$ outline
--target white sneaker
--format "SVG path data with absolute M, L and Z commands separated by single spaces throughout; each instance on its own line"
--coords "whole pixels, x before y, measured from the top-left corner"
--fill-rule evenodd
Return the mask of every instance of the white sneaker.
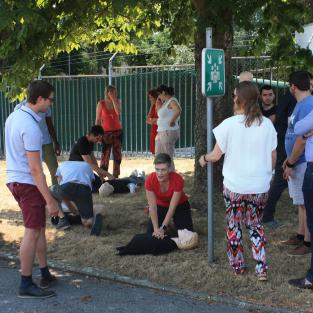
M 136 191 L 136 189 L 137 185 L 133 183 L 128 183 L 130 184 L 127 184 L 128 189 L 129 187 L 130 193 L 135 193 Z

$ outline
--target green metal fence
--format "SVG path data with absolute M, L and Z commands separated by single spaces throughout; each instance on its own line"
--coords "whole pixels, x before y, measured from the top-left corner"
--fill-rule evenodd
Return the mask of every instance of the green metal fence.
M 196 82 L 194 65 L 175 65 L 165 66 L 158 66 L 114 67 L 112 82 L 116 87 L 122 103 L 121 119 L 124 133 L 123 152 L 129 155 L 144 155 L 149 153 L 150 127 L 145 122 L 150 105 L 147 94 L 148 90 L 163 83 L 174 87 L 175 94 L 182 106 L 182 114 L 180 120 L 180 138 L 176 146 L 176 155 L 189 157 L 194 155 L 194 135 L 193 131 L 196 101 Z M 104 90 L 109 82 L 109 77 L 105 75 L 86 75 L 82 76 L 56 76 L 42 77 L 50 82 L 56 89 L 55 101 L 52 111 L 52 116 L 63 153 L 68 153 L 76 139 L 87 133 L 95 121 L 96 104 L 98 100 L 104 98 Z M 267 83 L 272 84 L 277 95 L 283 92 L 285 85 L 282 73 L 276 68 L 269 65 L 269 58 L 265 57 L 258 58 L 252 57 L 247 58 L 235 57 L 231 60 L 235 80 L 241 71 L 252 71 L 258 84 Z M 4 156 L 4 126 L 5 120 L 14 107 L 0 92 L 0 156 Z
M 185 65 L 183 66 L 132 67 L 115 68 L 112 83 L 117 87 L 118 95 L 121 100 L 122 106 L 121 120 L 123 128 L 123 153 L 128 155 L 149 154 L 150 126 L 146 124 L 146 117 L 150 107 L 147 92 L 162 83 L 167 84 L 174 87 L 176 96 L 182 107 L 182 114 L 180 119 L 181 131 L 181 136 L 176 146 L 177 148 L 176 154 L 183 156 L 192 156 L 194 149 L 193 126 L 196 98 L 195 70 L 193 65 Z M 56 88 L 55 100 L 52 109 L 52 117 L 61 147 L 63 153 L 68 154 L 74 142 L 81 136 L 86 134 L 95 121 L 96 106 L 98 101 L 104 97 L 104 91 L 110 80 L 107 75 L 85 75 L 83 76 L 50 76 L 41 78 L 50 82 Z M 5 119 L 13 109 L 14 105 L 9 103 L 2 94 L 0 106 L 2 110 L 1 115 L 2 128 L 0 147 L 0 154 L 4 155 L 4 136 L 3 131 Z

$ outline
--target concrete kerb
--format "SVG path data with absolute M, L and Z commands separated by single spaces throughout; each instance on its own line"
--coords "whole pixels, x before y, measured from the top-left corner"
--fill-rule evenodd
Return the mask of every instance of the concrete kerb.
M 293 310 L 286 308 L 280 308 L 270 307 L 250 302 L 243 301 L 227 296 L 209 295 L 204 292 L 196 292 L 184 289 L 180 289 L 175 287 L 166 286 L 146 280 L 134 278 L 117 274 L 113 272 L 92 267 L 81 267 L 55 260 L 53 260 L 48 262 L 49 267 L 59 270 L 101 279 L 109 280 L 138 287 L 149 288 L 158 291 L 185 296 L 195 299 L 212 302 L 224 304 L 241 308 L 247 310 L 259 311 L 266 313 L 304 313 L 304 311 L 298 310 Z M 15 254 L 0 252 L 0 257 L 11 260 L 18 261 L 20 260 Z

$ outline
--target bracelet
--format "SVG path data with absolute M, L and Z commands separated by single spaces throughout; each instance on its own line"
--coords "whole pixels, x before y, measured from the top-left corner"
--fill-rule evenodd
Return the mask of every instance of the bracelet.
M 205 155 L 204 153 L 203 158 L 206 163 L 210 162 L 206 159 Z
M 295 164 L 293 164 L 289 163 L 288 159 L 286 162 L 286 166 L 290 168 L 294 168 L 295 166 Z

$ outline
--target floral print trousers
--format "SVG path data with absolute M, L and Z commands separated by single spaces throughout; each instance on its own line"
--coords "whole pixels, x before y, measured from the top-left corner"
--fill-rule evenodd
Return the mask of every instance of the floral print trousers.
M 243 244 L 242 243 L 242 224 L 244 223 L 249 232 L 249 236 L 252 246 L 252 256 L 256 263 L 255 270 L 256 274 L 267 272 L 266 255 L 265 245 L 266 243 L 266 238 L 264 232 L 264 228 L 261 222 L 264 207 L 267 200 L 267 193 L 255 194 L 241 194 L 232 192 L 224 186 L 223 194 L 226 207 L 226 223 L 227 257 L 228 255 L 229 262 L 235 273 L 240 274 L 244 272 L 245 268 Z

